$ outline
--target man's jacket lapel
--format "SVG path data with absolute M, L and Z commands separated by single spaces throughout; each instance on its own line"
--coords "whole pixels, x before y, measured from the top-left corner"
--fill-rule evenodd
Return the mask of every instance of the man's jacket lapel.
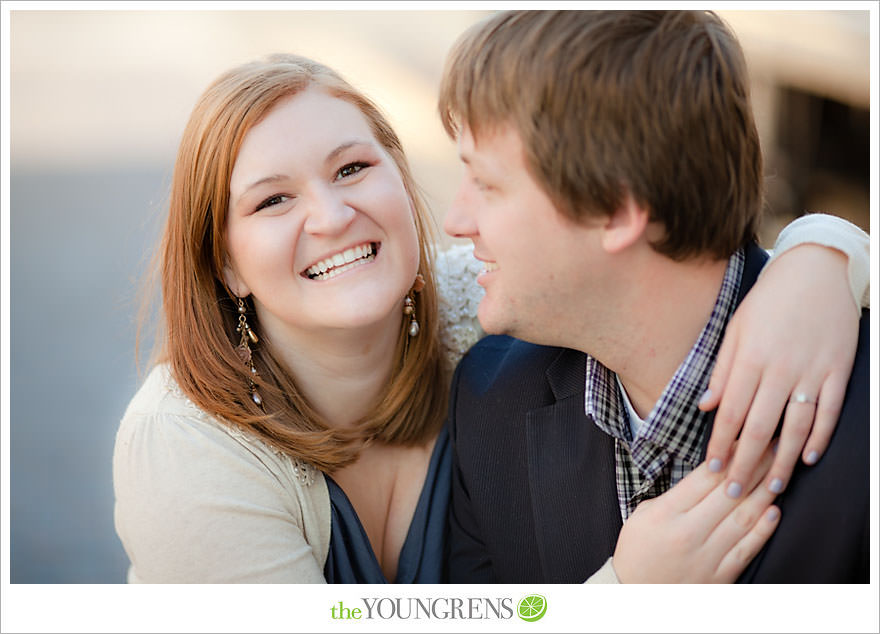
M 527 414 L 527 430 L 529 481 L 537 537 L 545 582 L 554 583 L 583 582 L 582 570 L 597 570 L 613 552 L 621 522 L 616 493 L 613 439 L 599 430 L 584 412 L 585 356 L 581 353 L 565 349 L 547 371 L 547 379 L 556 400 L 553 404 L 533 410 Z

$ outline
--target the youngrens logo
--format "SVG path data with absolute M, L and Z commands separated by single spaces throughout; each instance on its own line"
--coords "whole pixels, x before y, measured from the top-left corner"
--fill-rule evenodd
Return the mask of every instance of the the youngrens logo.
M 362 597 L 359 604 L 337 602 L 332 605 L 330 611 L 331 618 L 335 620 L 387 620 L 391 619 L 410 620 L 479 620 L 492 619 L 505 620 L 512 619 L 515 614 L 522 620 L 531 622 L 541 619 L 547 611 L 547 601 L 542 595 L 528 595 L 516 603 L 509 597 L 469 597 L 465 598 L 455 597 L 422 598 L 412 597 Z

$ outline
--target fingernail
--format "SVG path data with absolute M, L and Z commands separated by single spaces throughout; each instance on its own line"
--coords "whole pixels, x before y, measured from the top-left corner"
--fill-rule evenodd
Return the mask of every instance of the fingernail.
M 707 389 L 703 394 L 699 402 L 699 405 L 702 405 L 706 403 L 711 398 L 712 394 L 711 390 Z
M 779 478 L 774 478 L 769 485 L 769 489 L 772 493 L 777 494 L 781 493 L 783 489 L 783 481 Z
M 806 464 L 811 465 L 815 464 L 818 460 L 819 456 L 817 451 L 811 451 L 808 455 L 805 460 Z
M 766 515 L 767 521 L 772 522 L 776 521 L 779 516 L 779 511 L 775 506 L 769 509 Z
M 710 472 L 715 473 L 719 472 L 722 467 L 722 461 L 717 458 L 712 458 L 709 463 L 709 468 Z
M 736 482 L 732 482 L 728 487 L 726 491 L 727 495 L 732 498 L 736 499 L 741 495 L 742 491 L 742 486 Z

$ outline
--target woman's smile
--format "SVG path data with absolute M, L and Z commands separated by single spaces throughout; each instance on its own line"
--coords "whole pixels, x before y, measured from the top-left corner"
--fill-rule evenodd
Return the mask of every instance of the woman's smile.
M 317 281 L 326 281 L 332 279 L 345 272 L 372 263 L 377 257 L 381 243 L 369 241 L 339 251 L 331 255 L 323 257 L 300 273 L 303 277 Z

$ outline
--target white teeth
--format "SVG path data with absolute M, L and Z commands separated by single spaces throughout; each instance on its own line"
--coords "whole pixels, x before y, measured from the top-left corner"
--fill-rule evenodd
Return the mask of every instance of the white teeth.
M 335 268 L 326 273 L 323 273 L 314 278 L 322 281 L 330 279 L 365 262 L 373 260 L 372 255 L 370 258 L 358 260 L 348 263 L 340 267 Z
M 305 273 L 310 279 L 324 280 L 329 279 L 349 269 L 358 264 L 370 261 L 376 256 L 372 242 L 350 248 L 342 252 L 338 253 L 318 262 L 307 269 Z
M 495 271 L 499 269 L 499 265 L 495 262 L 484 262 L 484 271 L 486 272 L 490 272 Z

